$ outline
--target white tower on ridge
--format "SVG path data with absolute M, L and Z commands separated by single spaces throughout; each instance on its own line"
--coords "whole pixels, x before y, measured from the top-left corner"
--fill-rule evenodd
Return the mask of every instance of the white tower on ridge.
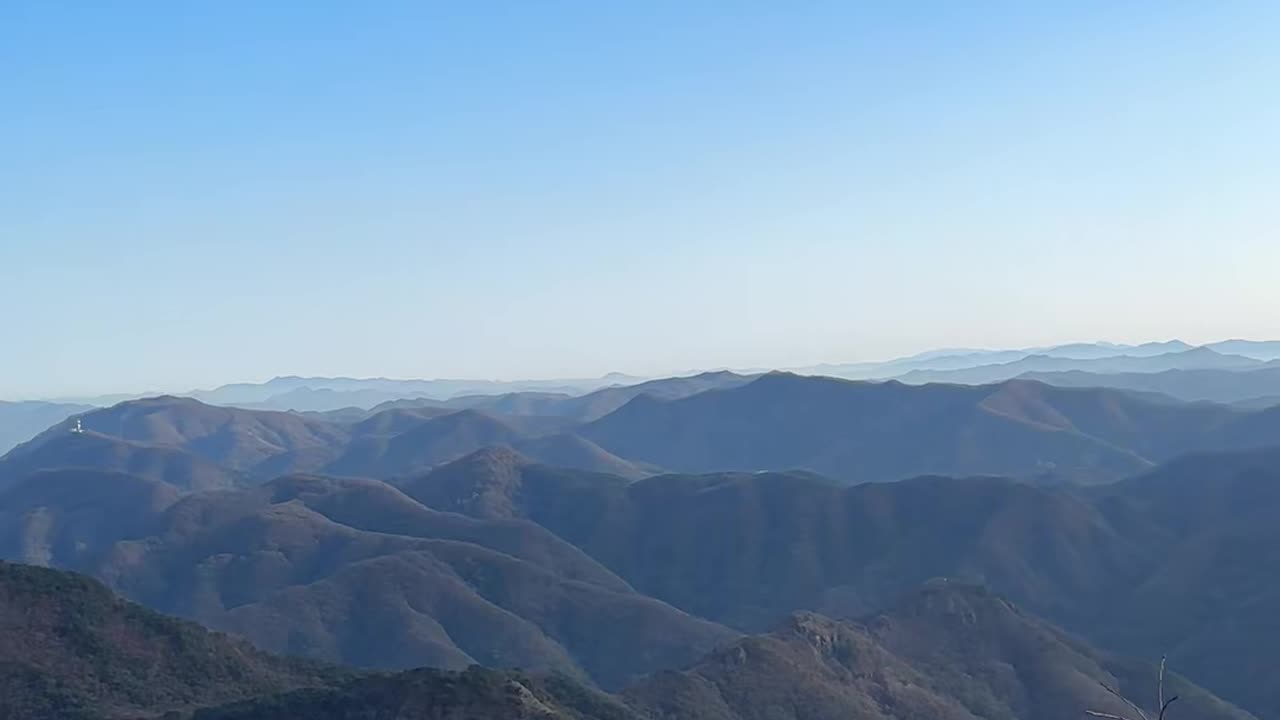
M 71 429 L 71 433 L 82 434 L 84 431 L 80 418 L 76 418 L 74 425 Z

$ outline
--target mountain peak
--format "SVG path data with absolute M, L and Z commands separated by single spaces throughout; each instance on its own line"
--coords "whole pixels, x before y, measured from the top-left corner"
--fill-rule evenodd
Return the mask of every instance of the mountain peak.
M 401 485 L 404 492 L 429 507 L 448 512 L 457 512 L 479 518 L 508 518 L 517 516 L 514 497 L 522 484 L 522 470 L 532 463 L 529 459 L 507 446 L 493 446 L 478 450 L 460 459 L 439 467 L 428 475 L 411 480 Z

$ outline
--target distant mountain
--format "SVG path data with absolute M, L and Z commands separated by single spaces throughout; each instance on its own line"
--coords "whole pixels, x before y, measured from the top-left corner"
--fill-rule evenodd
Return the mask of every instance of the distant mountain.
M 582 438 L 558 431 L 571 423 L 561 418 L 538 416 L 499 416 L 476 410 L 442 410 L 435 408 L 406 408 L 383 411 L 352 426 L 352 439 L 333 460 L 319 468 L 329 474 L 390 479 L 419 474 L 483 448 L 498 446 L 519 448 L 546 461 L 568 466 L 602 470 L 637 477 L 649 474 L 638 466 L 616 457 Z
M 568 416 L 583 422 L 600 418 L 614 411 L 641 394 L 660 400 L 673 400 L 687 397 L 711 390 L 723 390 L 742 386 L 755 379 L 755 375 L 743 375 L 725 371 L 719 371 L 684 377 L 666 378 L 627 386 L 602 389 L 586 395 L 561 401 L 554 409 L 552 414 Z
M 747 638 L 684 671 L 662 673 L 626 692 L 625 697 L 640 709 L 661 718 L 715 718 L 727 720 L 769 720 L 775 717 L 813 720 L 925 718 L 940 720 L 1018 720 L 1025 718 L 1072 720 L 1083 716 L 1086 709 L 1121 714 L 1132 711 L 1103 688 L 1104 683 L 1152 708 L 1157 671 L 1153 664 L 1118 661 L 1075 640 L 984 590 L 940 580 L 882 613 L 858 623 L 843 623 L 805 612 L 792 617 L 782 628 L 768 635 Z M 1184 703 L 1179 709 L 1191 717 L 1243 719 L 1253 717 L 1180 679 L 1170 677 L 1166 691 Z
M 605 473 L 633 480 L 656 474 L 660 471 L 657 467 L 643 463 L 631 462 L 609 452 L 592 442 L 574 433 L 561 433 L 553 435 L 529 438 L 518 442 L 514 445 L 516 449 L 543 464 L 599 473 Z
M 0 715 L 8 720 L 90 720 L 160 715 L 318 684 L 333 684 L 344 674 L 308 663 L 269 656 L 247 645 L 189 623 L 168 618 L 116 598 L 103 586 L 87 577 L 31 566 L 0 563 Z
M 1136 391 L 1161 393 L 1184 401 L 1207 401 L 1236 404 L 1246 403 L 1259 407 L 1274 404 L 1271 400 L 1280 397 L 1280 366 L 1265 366 L 1245 371 L 1214 369 L 1170 370 L 1151 373 L 1096 373 L 1077 370 L 1061 372 L 1034 372 L 1023 374 L 1022 378 L 1064 387 L 1106 387 Z
M 612 386 L 581 395 L 539 392 L 520 392 L 497 395 L 462 396 L 445 401 L 417 400 L 393 401 L 374 408 L 371 414 L 385 409 L 429 406 L 462 409 L 473 409 L 504 415 L 527 416 L 551 416 L 568 418 L 578 422 L 590 421 L 608 414 L 641 394 L 664 400 L 678 399 L 709 390 L 737 387 L 751 381 L 755 376 L 723 371 L 717 371 L 682 377 L 665 378 L 628 385 Z
M 912 372 L 949 371 L 965 370 L 985 366 L 1014 363 L 1032 356 L 1077 360 L 1088 360 L 1119 357 L 1147 357 L 1191 350 L 1193 346 L 1178 340 L 1132 345 L 1105 343 L 1077 343 L 1030 349 L 996 350 L 963 349 L 933 350 L 902 358 L 879 362 L 828 364 L 792 369 L 799 374 L 828 376 L 862 380 L 898 378 Z M 1252 357 L 1247 351 L 1240 355 Z
M 0 490 L 10 487 L 34 473 L 46 470 L 69 469 L 90 469 L 128 474 L 168 484 L 181 491 L 197 491 L 232 488 L 248 484 L 248 479 L 242 474 L 223 467 L 201 456 L 173 447 L 145 445 L 126 441 L 88 431 L 81 433 L 62 432 L 52 433 L 42 440 L 20 448 L 0 459 Z
M 15 446 L 29 440 L 45 429 L 74 415 L 94 409 L 88 405 L 33 401 L 27 402 L 8 402 L 0 401 L 0 456 Z
M 988 475 L 1094 482 L 1119 479 L 1193 448 L 1241 448 L 1273 441 L 1280 419 L 1220 406 L 1156 402 L 1117 391 L 1057 388 L 1029 381 L 1014 381 L 992 386 L 929 385 L 912 386 L 895 383 L 866 383 L 774 373 L 740 387 L 663 402 L 642 395 L 614 413 L 575 431 L 620 458 L 684 472 L 780 470 L 803 468 L 849 482 L 892 480 L 927 474 Z
M 0 484 L 7 467 L 30 471 L 74 467 L 97 467 L 157 478 L 186 490 L 249 485 L 294 472 L 391 479 L 415 476 L 485 447 L 507 446 L 543 463 L 637 478 L 663 471 L 696 472 L 806 469 L 848 482 L 890 480 L 922 475 L 1001 475 L 1047 482 L 1108 482 L 1147 469 L 1188 449 L 1245 449 L 1277 442 L 1280 413 L 1175 401 L 1107 389 L 1063 388 L 1022 380 L 987 386 L 864 383 L 777 373 L 753 379 L 726 375 L 676 379 L 661 392 L 675 399 L 663 400 L 645 391 L 607 416 L 582 424 L 568 416 L 514 415 L 427 406 L 400 406 L 348 423 L 322 416 L 210 406 L 188 398 L 161 397 L 129 402 L 81 415 L 86 437 L 74 438 L 67 420 L 0 459 Z
M 1280 341 L 1257 341 L 1234 339 L 1208 344 L 1207 347 L 1221 353 L 1240 355 L 1266 361 L 1280 360 Z
M 387 435 L 370 435 L 358 438 L 331 463 L 324 468 L 330 474 L 376 477 L 395 477 L 424 472 L 437 465 L 456 459 L 481 448 L 494 445 L 512 445 L 527 436 L 517 428 L 501 419 L 475 410 L 464 410 L 433 417 L 409 426 L 403 432 Z M 363 424 L 378 423 L 378 415 Z M 405 411 L 388 411 L 399 414 Z
M 1268 396 L 1238 401 L 1231 404 L 1242 409 L 1254 410 L 1272 408 L 1270 407 L 1280 406 L 1280 395 L 1275 396 Z
M 618 457 L 565 429 L 577 424 L 569 417 L 530 415 L 498 415 L 485 411 L 428 406 L 401 405 L 346 423 L 322 416 L 212 406 L 187 398 L 161 397 L 128 402 L 81 415 L 84 433 L 74 433 L 66 420 L 0 458 L 0 489 L 35 471 L 70 468 L 111 470 L 164 481 L 186 491 L 247 486 L 289 473 L 314 472 L 356 477 L 393 478 L 422 473 L 486 446 L 512 446 L 545 462 L 636 477 L 652 474 L 654 468 Z
M 89 412 L 80 417 L 84 431 L 138 445 L 181 450 L 230 470 L 256 476 L 265 475 L 258 467 L 279 456 L 312 450 L 325 451 L 348 441 L 348 430 L 335 424 L 306 418 L 292 413 L 256 411 L 208 405 L 192 399 L 164 396 L 128 402 Z M 54 440 L 64 440 L 70 429 L 70 422 L 62 422 L 10 453 L 9 459 L 38 452 L 43 445 Z
M 349 406 L 371 407 L 383 402 L 404 398 L 423 398 L 442 400 L 468 395 L 496 395 L 527 391 L 579 394 L 618 384 L 635 384 L 643 379 L 619 374 L 613 374 L 598 378 L 551 380 L 504 381 L 451 379 L 421 380 L 401 380 L 380 378 L 278 377 L 263 383 L 240 383 L 187 393 L 190 397 L 210 404 L 244 406 L 259 409 L 325 411 Z
M 1195 348 L 1188 350 L 1157 355 L 1124 355 L 1086 359 L 1065 358 L 1041 354 L 1031 355 L 1016 361 L 996 364 L 986 364 L 957 370 L 914 370 L 894 377 L 902 382 L 913 384 L 937 383 L 986 384 L 1001 382 L 1022 376 L 1028 373 L 1076 371 L 1103 373 L 1153 373 L 1176 370 L 1216 369 L 1221 370 L 1242 370 L 1261 367 L 1262 361 L 1238 355 L 1224 355 L 1207 348 Z

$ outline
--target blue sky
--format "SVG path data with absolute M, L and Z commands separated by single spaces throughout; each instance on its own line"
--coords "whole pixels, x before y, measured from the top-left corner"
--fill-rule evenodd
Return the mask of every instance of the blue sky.
M 1280 337 L 1280 6 L 1272 2 L 846 2 L 102 3 L 17 1 L 0 7 L 0 397 L 192 388 L 294 373 L 426 377 L 562 377 L 875 359 L 938 346 L 1030 346 L 1062 341 Z

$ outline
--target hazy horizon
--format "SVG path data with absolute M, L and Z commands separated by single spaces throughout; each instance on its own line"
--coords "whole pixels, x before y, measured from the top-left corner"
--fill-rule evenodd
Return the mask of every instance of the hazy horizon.
M 941 346 L 1025 347 L 1099 337 L 1120 341 L 1280 337 L 1276 208 L 1280 207 L 1280 102 L 1275 3 L 1184 5 L 1086 2 L 1062 6 L 808 6 L 651 4 L 636 8 L 588 4 L 440 6 L 184 5 L 145 3 L 127 9 L 25 4 L 0 7 L 0 104 L 0 184 L 0 305 L 7 346 L 0 356 L 0 398 L 188 390 L 284 374 L 407 377 L 545 378 L 667 374 L 705 367 L 777 368 L 890 358 Z
M 963 346 L 925 347 L 899 355 L 850 359 L 825 359 L 789 366 L 764 366 L 744 364 L 671 369 L 648 372 L 632 372 L 625 370 L 613 370 L 577 375 L 566 374 L 539 376 L 514 374 L 500 377 L 462 376 L 394 376 L 374 374 L 331 374 L 284 372 L 247 378 L 234 378 L 199 386 L 129 388 L 112 386 L 71 393 L 50 393 L 0 394 L 0 401 L 72 401 L 119 396 L 140 396 L 170 394 L 182 395 L 193 392 L 207 391 L 230 385 L 245 384 L 262 384 L 276 379 L 291 378 L 409 381 L 448 381 L 536 382 L 604 379 L 613 375 L 644 379 L 689 376 L 702 373 L 726 371 L 745 373 L 800 370 L 828 365 L 848 365 L 860 363 L 881 363 L 910 358 L 925 353 L 955 354 L 1010 351 L 1031 353 L 1069 345 L 1106 345 L 1123 348 L 1180 341 L 1196 347 L 1231 341 L 1280 341 L 1280 338 L 1217 338 L 1193 342 L 1181 337 L 1125 341 L 1121 340 L 1072 340 L 1032 346 L 992 347 Z

